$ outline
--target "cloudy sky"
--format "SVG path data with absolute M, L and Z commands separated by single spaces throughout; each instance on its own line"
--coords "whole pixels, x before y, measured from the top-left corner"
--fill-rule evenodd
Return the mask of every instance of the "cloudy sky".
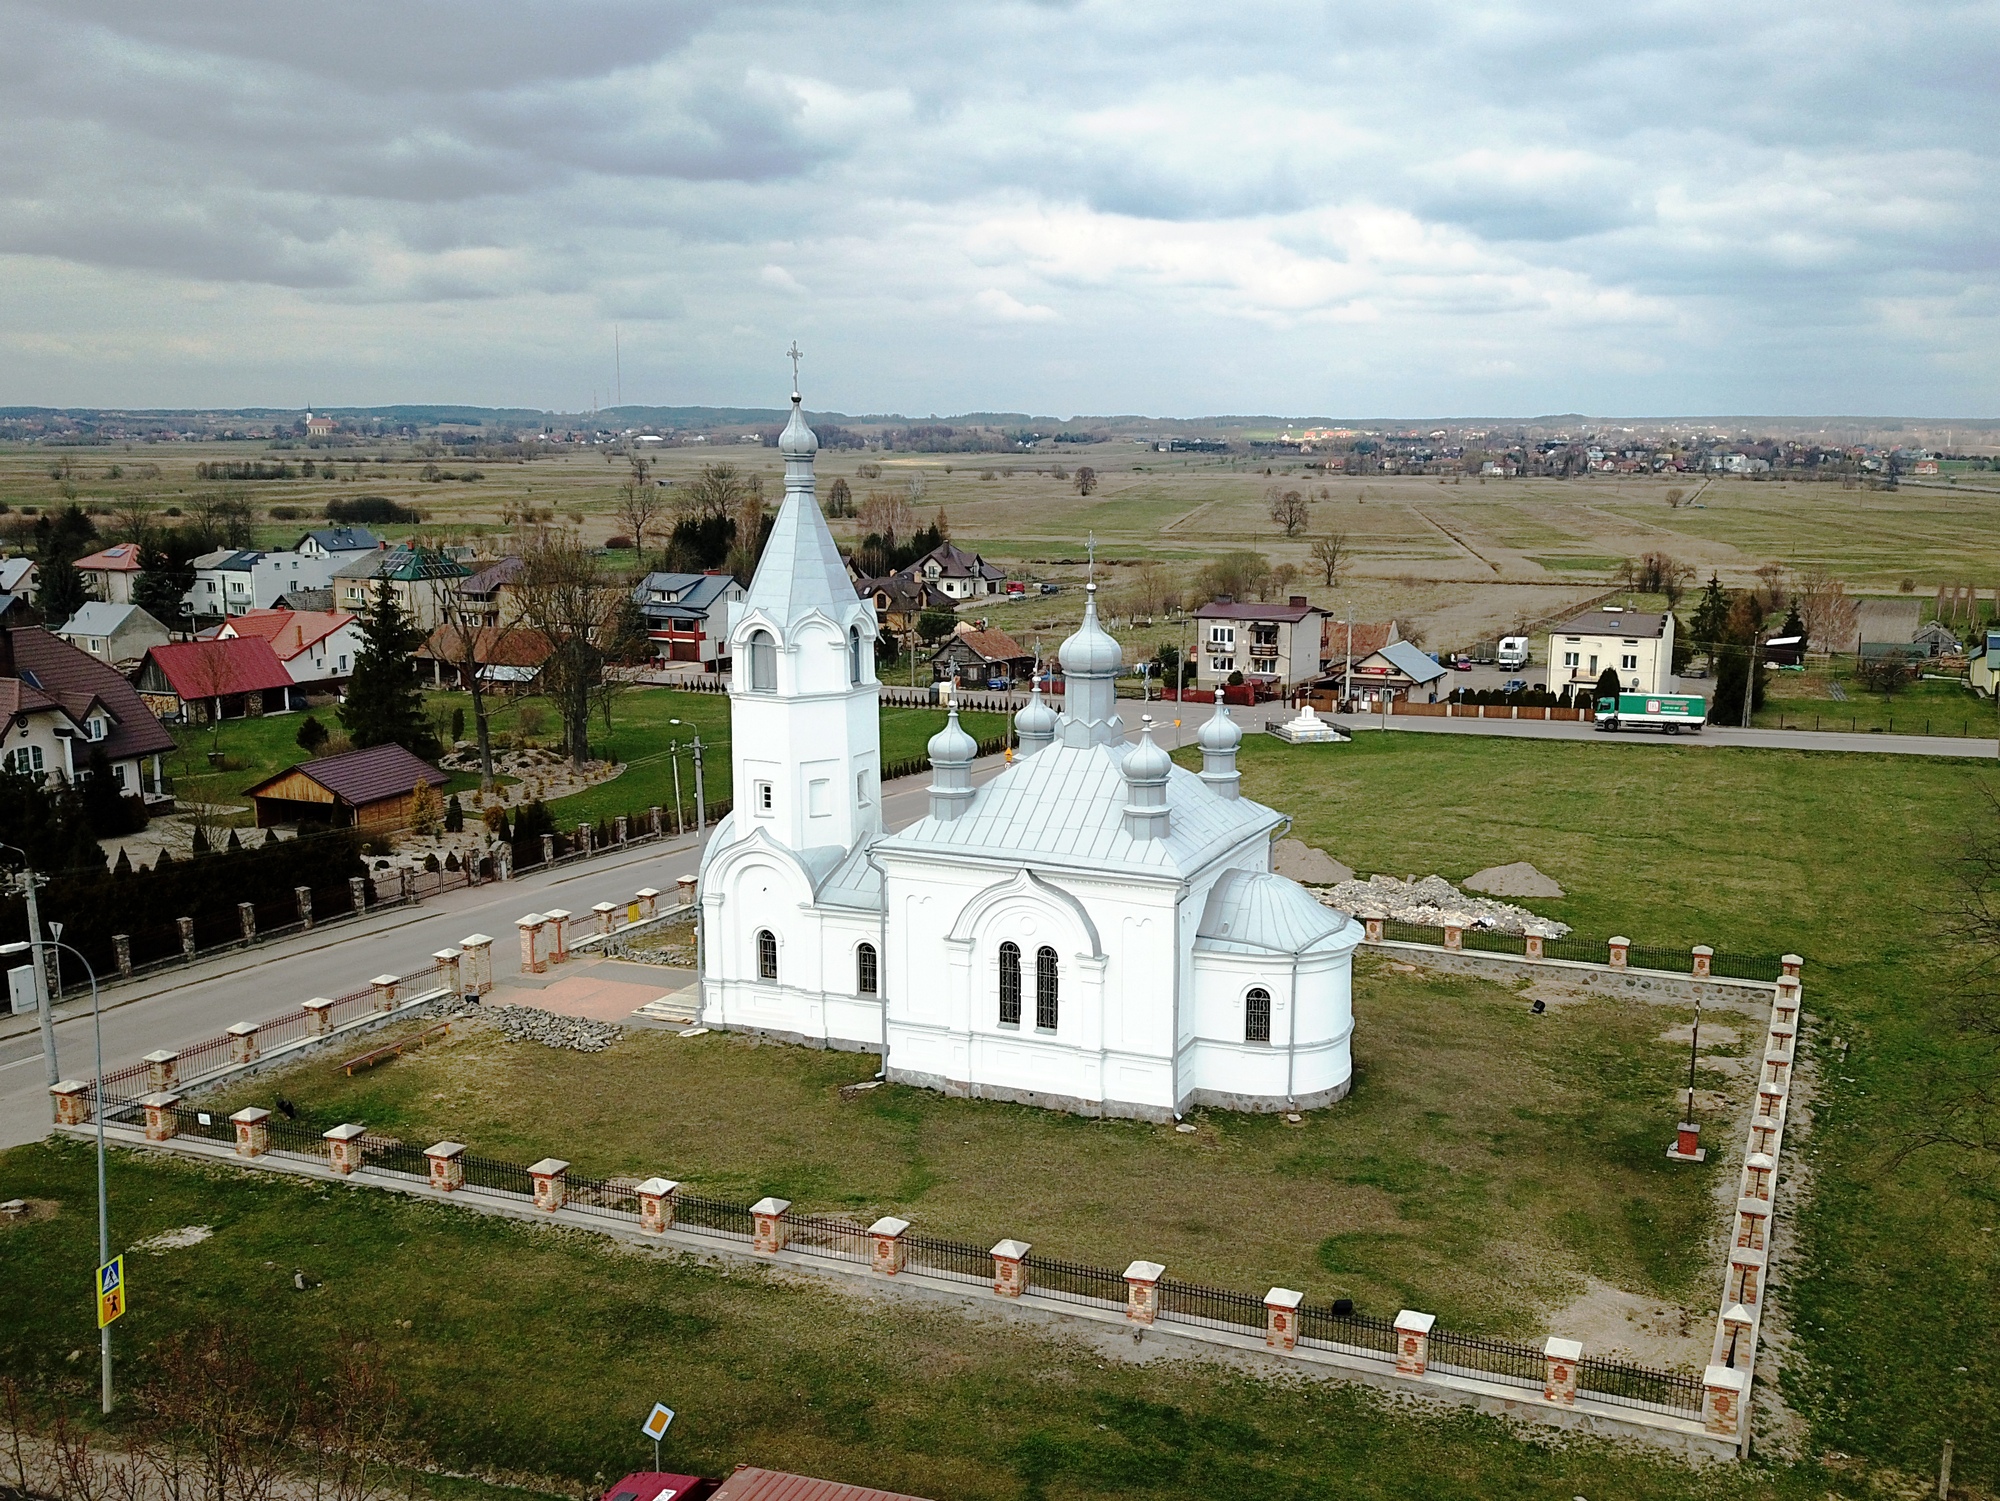
M 1997 6 L 1937 0 L 1481 0 L 1459 4 L 905 3 L 734 4 L 716 0 L 0 0 L 0 404 L 209 405 L 450 401 L 577 410 L 615 397 L 614 327 L 626 402 L 778 404 L 796 337 L 811 405 L 850 411 L 1386 414 L 1995 413 L 2000 360 Z

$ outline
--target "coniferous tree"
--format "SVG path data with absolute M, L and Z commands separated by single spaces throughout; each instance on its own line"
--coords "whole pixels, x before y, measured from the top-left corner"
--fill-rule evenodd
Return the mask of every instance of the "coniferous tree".
M 1693 613 L 1688 632 L 1689 640 L 1713 660 L 1717 645 L 1723 638 L 1731 608 L 1729 595 L 1720 584 L 1718 576 L 1713 573 Z
M 176 539 L 172 550 L 157 544 L 144 546 L 140 556 L 141 569 L 133 587 L 133 601 L 163 624 L 171 628 L 181 624 L 189 611 L 187 597 L 196 582 L 192 556 L 181 551 L 180 540 Z
M 50 631 L 60 631 L 88 600 L 88 591 L 80 573 L 70 560 L 58 558 L 40 564 L 40 586 L 36 602 Z
M 424 711 L 418 669 L 413 655 L 425 636 L 404 611 L 393 590 L 381 588 L 362 621 L 362 648 L 357 656 L 345 703 L 338 709 L 340 719 L 356 749 L 395 742 L 428 760 L 435 759 L 440 750 L 433 727 Z

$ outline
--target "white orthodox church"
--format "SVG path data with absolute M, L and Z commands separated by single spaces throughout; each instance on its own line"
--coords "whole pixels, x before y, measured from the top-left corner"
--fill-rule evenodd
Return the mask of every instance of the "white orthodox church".
M 1129 741 L 1113 700 L 1121 649 L 1099 624 L 1093 586 L 1081 628 L 1060 647 L 1066 710 L 1058 715 L 1036 693 L 1016 717 L 1018 759 L 975 789 L 975 743 L 952 716 L 928 747 L 934 771 L 928 815 L 893 833 L 882 824 L 874 605 L 857 597 L 814 498 L 815 440 L 795 396 L 782 439 L 786 497 L 754 579 L 730 626 L 734 810 L 713 834 L 699 875 L 703 1024 L 884 1055 L 887 1079 L 959 1094 L 1107 1115 L 1166 1119 L 1195 1104 L 1259 1111 L 1307 1108 L 1342 1099 L 1351 1084 L 1351 962 L 1360 928 L 1269 868 L 1271 845 L 1288 820 L 1239 794 L 1235 758 L 1242 733 L 1220 703 L 1200 731 L 1201 773 L 1175 767 L 1147 727 Z

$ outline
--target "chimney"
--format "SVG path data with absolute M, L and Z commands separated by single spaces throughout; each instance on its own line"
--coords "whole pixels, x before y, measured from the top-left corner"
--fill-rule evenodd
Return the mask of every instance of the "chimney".
M 1308 600 L 1306 596 L 1290 596 L 1289 603 L 1292 607 L 1304 607 L 1308 605 Z

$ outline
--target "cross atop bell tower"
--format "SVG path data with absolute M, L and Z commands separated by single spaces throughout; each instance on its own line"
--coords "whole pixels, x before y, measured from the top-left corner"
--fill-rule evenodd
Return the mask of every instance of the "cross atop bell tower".
M 786 353 L 793 366 L 794 377 L 793 381 L 794 395 L 796 400 L 800 389 L 799 376 L 799 361 L 803 356 L 794 339 Z

